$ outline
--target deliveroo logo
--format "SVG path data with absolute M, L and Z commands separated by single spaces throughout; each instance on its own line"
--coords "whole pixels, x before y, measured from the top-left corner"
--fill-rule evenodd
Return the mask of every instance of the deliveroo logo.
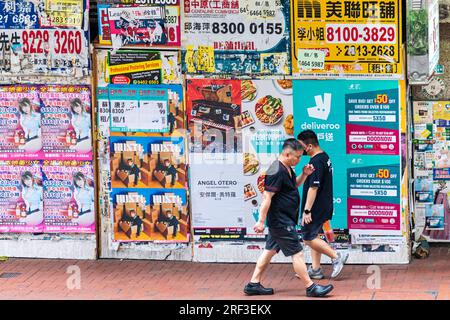
M 307 109 L 309 117 L 326 121 L 331 111 L 331 101 L 332 95 L 329 93 L 325 93 L 322 98 L 322 96 L 321 95 L 317 95 L 313 98 L 315 98 L 316 106 Z

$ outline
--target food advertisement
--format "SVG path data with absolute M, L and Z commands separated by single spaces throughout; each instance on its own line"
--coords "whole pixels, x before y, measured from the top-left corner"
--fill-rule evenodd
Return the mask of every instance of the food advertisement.
M 319 0 L 313 1 L 293 0 L 292 4 L 291 41 L 293 75 L 306 78 L 323 77 L 331 78 L 344 77 L 365 77 L 402 78 L 402 14 L 401 1 L 376 0 L 372 1 L 363 0 L 349 1 L 337 1 Z M 316 51 L 313 60 L 309 51 Z
M 148 47 L 152 46 L 179 47 L 181 43 L 181 37 L 180 0 L 154 1 L 155 0 L 146 1 L 140 1 L 136 0 L 128 1 L 110 1 L 100 0 L 98 6 L 98 11 L 99 43 L 103 45 L 111 45 L 115 48 L 126 46 Z
M 42 150 L 42 143 L 41 106 L 39 96 L 39 90 L 37 86 L 21 85 L 13 86 L 0 86 L 0 158 L 7 160 L 32 159 L 40 159 L 43 157 Z
M 90 88 L 85 86 L 40 86 L 40 90 L 39 95 L 42 102 L 41 112 L 42 118 L 42 139 L 44 158 L 49 159 L 92 160 L 92 154 L 91 113 L 91 97 Z
M 94 175 L 92 161 L 76 161 L 44 160 L 42 166 L 44 197 L 44 232 L 53 233 L 95 233 L 95 198 Z
M 290 74 L 290 43 L 289 38 L 290 16 L 290 4 L 288 0 L 265 1 L 251 0 L 226 0 L 208 1 L 186 0 L 184 4 L 184 18 L 183 67 L 185 72 L 195 74 L 251 74 L 286 75 Z
M 189 224 L 187 206 L 187 195 L 185 190 L 181 189 L 114 189 L 111 194 L 113 206 L 114 220 L 114 239 L 121 242 L 140 241 L 149 241 L 165 243 L 177 242 L 181 243 L 189 241 Z
M 43 183 L 40 162 L 36 160 L 16 160 L 12 161 L 0 161 L 0 232 L 9 233 L 42 232 L 44 228 L 43 193 Z
M 303 81 L 294 81 L 294 105 L 299 107 L 294 108 L 294 122 L 295 134 L 308 129 L 316 132 L 321 147 L 330 157 L 333 167 L 333 191 L 334 211 L 332 221 L 333 228 L 348 229 L 351 235 L 355 234 L 363 242 L 361 235 L 371 236 L 375 234 L 382 236 L 402 235 L 401 230 L 400 194 L 401 186 L 401 160 L 399 135 L 400 131 L 400 107 L 399 82 L 395 81 L 351 80 L 337 80 L 319 81 L 305 80 Z M 297 169 L 301 168 L 310 158 L 304 155 Z M 356 143 L 356 148 L 351 147 Z M 388 137 L 390 141 L 384 141 Z
M 241 106 L 240 114 L 238 118 L 238 135 L 235 140 L 238 144 L 235 150 L 228 153 L 216 152 L 217 148 L 193 149 L 191 155 L 190 167 L 191 177 L 191 189 L 194 231 L 197 240 L 263 240 L 265 236 L 254 233 L 253 227 L 258 219 L 264 186 L 265 171 L 277 158 L 285 139 L 292 137 L 294 133 L 293 110 L 293 84 L 291 80 L 227 80 L 188 80 L 188 96 L 194 97 L 192 102 L 193 108 L 188 104 L 188 112 L 191 116 L 191 121 L 197 117 L 204 117 L 203 121 L 207 122 L 206 115 L 214 115 L 213 121 L 219 122 L 217 115 L 224 116 L 226 104 L 214 100 L 224 99 Z M 200 91 L 212 102 L 196 101 L 196 91 Z M 218 130 L 211 126 L 209 130 L 204 131 L 203 136 L 210 137 Z M 225 217 L 218 208 L 222 208 L 228 213 Z M 241 88 L 236 93 L 233 88 Z M 231 137 L 225 141 L 234 141 Z M 216 137 L 212 143 L 217 143 Z
M 66 0 L 57 2 L 41 0 L 34 1 L 30 0 L 21 0 L 17 1 L 0 1 L 1 12 L 0 17 L 0 37 L 2 41 L 2 50 L 0 50 L 0 74 L 13 76 L 24 75 L 38 75 L 79 76 L 88 75 L 90 66 L 88 46 L 89 37 L 84 25 L 88 23 L 85 18 L 85 13 L 88 9 L 89 3 L 85 1 L 74 1 Z

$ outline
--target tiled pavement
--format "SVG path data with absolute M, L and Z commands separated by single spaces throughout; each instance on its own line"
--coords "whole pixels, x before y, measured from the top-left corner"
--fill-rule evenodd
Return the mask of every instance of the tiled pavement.
M 0 299 L 163 299 L 261 299 L 257 297 L 246 297 L 242 292 L 243 287 L 248 280 L 253 270 L 254 264 L 209 264 L 185 262 L 103 260 L 93 261 L 23 259 L 11 259 L 0 263 Z M 369 289 L 367 283 L 371 275 L 367 271 L 368 265 L 349 265 L 345 267 L 339 280 L 332 281 L 336 288 L 328 299 L 362 299 L 366 300 L 377 299 L 429 299 L 450 300 L 450 245 L 432 246 L 430 258 L 422 260 L 414 260 L 408 265 L 392 265 L 380 266 L 381 281 L 379 289 Z M 276 264 L 270 266 L 263 282 L 264 286 L 273 286 L 277 294 L 263 298 L 276 299 L 307 299 L 300 282 L 294 276 L 291 265 L 283 264 Z M 80 289 L 67 289 L 77 285 L 76 278 L 67 272 L 75 269 L 71 266 L 79 266 L 80 275 Z M 330 266 L 325 265 L 326 274 L 330 274 Z M 330 280 L 321 280 L 320 283 L 328 283 Z

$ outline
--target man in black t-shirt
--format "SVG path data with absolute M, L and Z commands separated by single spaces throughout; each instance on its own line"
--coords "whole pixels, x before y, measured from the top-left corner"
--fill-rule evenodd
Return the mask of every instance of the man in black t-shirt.
M 306 287 L 306 294 L 310 297 L 318 297 L 326 295 L 333 289 L 332 285 L 321 286 L 312 282 L 303 259 L 303 249 L 300 243 L 296 228 L 299 216 L 300 196 L 298 190 L 301 181 L 305 180 L 314 170 L 310 164 L 305 166 L 301 175 L 297 178 L 292 168 L 299 163 L 303 150 L 299 142 L 294 139 L 289 139 L 284 142 L 281 155 L 269 168 L 266 172 L 265 181 L 265 189 L 261 206 L 259 210 L 259 219 L 253 228 L 256 233 L 264 233 L 266 217 L 269 230 L 264 251 L 258 260 L 256 267 L 251 280 L 244 288 L 244 292 L 248 295 L 264 295 L 273 294 L 273 288 L 264 288 L 260 283 L 263 272 L 267 269 L 273 256 L 281 250 L 285 256 L 291 256 L 294 269 Z
M 310 277 L 314 279 L 323 279 L 324 277 L 320 266 L 321 254 L 325 254 L 332 259 L 333 269 L 331 277 L 336 278 L 340 273 L 348 258 L 348 252 L 342 253 L 334 251 L 327 243 L 318 237 L 318 234 L 322 232 L 324 223 L 332 219 L 333 211 L 333 191 L 332 178 L 333 170 L 329 156 L 320 148 L 317 136 L 314 132 L 310 130 L 302 131 L 298 136 L 298 140 L 304 149 L 304 153 L 311 157 L 309 164 L 315 168 L 314 172 L 303 180 L 302 213 L 302 230 L 303 240 L 311 249 L 312 265 L 308 270 Z

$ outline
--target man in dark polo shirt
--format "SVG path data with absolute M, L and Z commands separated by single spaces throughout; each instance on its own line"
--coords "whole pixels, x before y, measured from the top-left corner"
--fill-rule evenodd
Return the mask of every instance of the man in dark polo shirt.
M 298 135 L 298 139 L 304 150 L 304 154 L 310 155 L 310 160 L 309 164 L 313 166 L 315 170 L 312 174 L 305 178 L 303 185 L 302 207 L 302 232 L 303 240 L 311 249 L 312 265 L 308 270 L 309 276 L 313 279 L 324 279 L 320 263 L 322 253 L 331 258 L 333 267 L 331 278 L 336 278 L 340 273 L 348 258 L 348 253 L 337 252 L 318 236 L 323 230 L 323 224 L 327 221 L 332 219 L 333 211 L 333 193 L 332 178 L 333 170 L 330 158 L 320 147 L 317 136 L 312 130 L 305 130 Z
M 260 282 L 263 273 L 267 268 L 273 256 L 281 250 L 285 256 L 292 257 L 293 266 L 306 288 L 307 297 L 320 297 L 326 295 L 333 289 L 332 285 L 323 286 L 313 283 L 309 276 L 303 257 L 302 247 L 296 229 L 299 216 L 300 196 L 298 190 L 301 181 L 314 172 L 314 168 L 310 165 L 305 166 L 301 175 L 297 178 L 292 168 L 299 163 L 303 150 L 299 142 L 294 139 L 287 139 L 283 145 L 282 152 L 277 161 L 271 164 L 266 173 L 263 200 L 259 212 L 259 219 L 253 230 L 258 233 L 264 233 L 266 217 L 269 230 L 266 242 L 266 248 L 258 260 L 256 267 L 251 280 L 244 288 L 244 292 L 248 295 L 268 295 L 274 293 L 273 289 L 263 287 Z

